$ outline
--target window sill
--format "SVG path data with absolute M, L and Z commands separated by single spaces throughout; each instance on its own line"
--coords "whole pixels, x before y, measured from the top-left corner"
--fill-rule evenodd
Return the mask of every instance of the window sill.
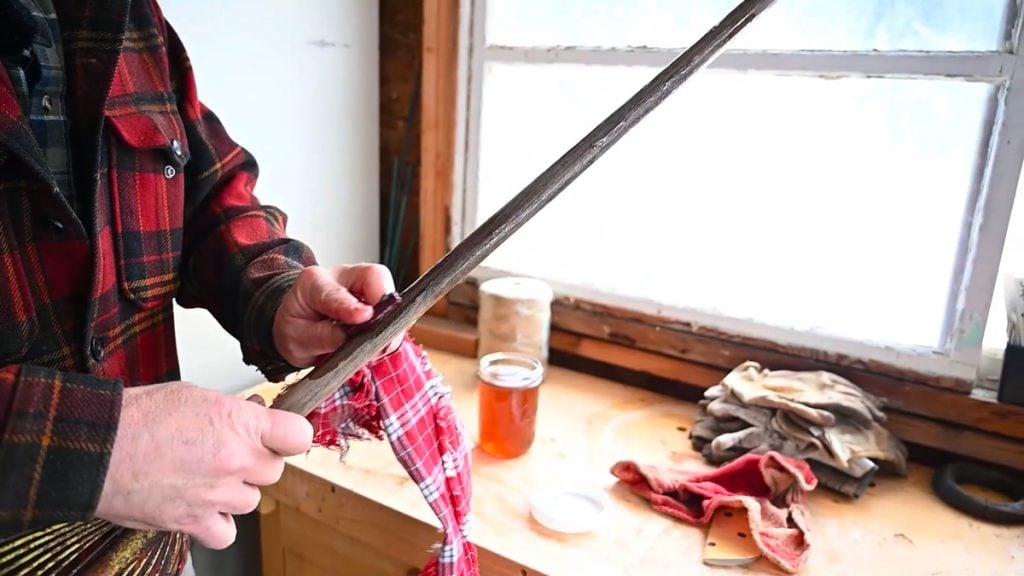
M 555 366 L 542 387 L 537 439 L 531 452 L 522 458 L 501 462 L 474 451 L 474 537 L 485 573 L 510 575 L 672 573 L 687 565 L 687 573 L 716 574 L 721 570 L 700 564 L 705 531 L 659 514 L 615 482 L 608 470 L 615 461 L 626 458 L 667 466 L 701 465 L 701 457 L 690 450 L 687 434 L 696 413 L 696 405 Z M 422 497 L 396 461 L 386 442 L 355 443 L 343 464 L 336 453 L 316 448 L 307 455 L 290 458 L 282 481 L 264 490 L 261 523 L 267 576 L 297 573 L 287 567 L 302 565 L 319 574 L 362 573 L 414 574 L 426 559 L 429 546 L 437 540 L 436 522 Z M 810 507 L 815 526 L 815 544 L 805 574 L 953 572 L 1014 573 L 1024 571 L 1024 556 L 1013 553 L 1019 539 L 1015 529 L 975 523 L 937 501 L 928 487 L 931 470 L 914 463 L 908 479 L 885 477 L 855 504 L 822 489 L 811 494 Z M 569 537 L 546 531 L 528 516 L 528 493 L 569 475 L 608 488 L 612 503 L 603 526 L 592 533 Z M 430 358 L 454 388 L 454 402 L 472 440 L 476 433 L 475 360 L 432 349 Z M 271 399 L 280 387 L 266 384 L 255 391 Z M 850 533 L 860 535 L 856 545 L 850 545 Z M 768 569 L 763 560 L 753 568 Z
M 897 366 L 880 366 L 856 359 L 783 347 L 771 342 L 747 340 L 734 335 L 714 333 L 701 326 L 691 326 L 628 310 L 598 305 L 587 301 L 559 297 L 552 305 L 551 353 L 554 363 L 601 375 L 615 373 L 613 379 L 644 386 L 653 384 L 661 393 L 689 399 L 720 380 L 731 369 L 747 359 L 772 369 L 827 370 L 847 378 L 872 394 L 886 399 L 890 428 L 907 442 L 1024 471 L 1024 407 L 998 403 L 991 391 L 981 390 L 954 390 L 924 380 L 910 372 L 900 373 Z M 450 292 L 443 318 L 430 321 L 462 326 L 458 329 L 467 332 L 461 347 L 473 346 L 478 299 L 476 283 L 468 280 Z M 431 343 L 452 351 L 450 335 Z

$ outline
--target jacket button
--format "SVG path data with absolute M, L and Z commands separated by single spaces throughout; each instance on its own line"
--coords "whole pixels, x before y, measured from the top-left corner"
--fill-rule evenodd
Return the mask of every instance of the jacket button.
M 169 164 L 164 167 L 164 175 L 166 179 L 173 179 L 177 172 L 175 168 Z
M 91 339 L 90 348 L 90 353 L 94 361 L 98 362 L 101 361 L 104 356 L 103 341 L 102 337 L 96 336 Z
M 179 158 L 183 157 L 182 147 L 178 140 L 175 139 L 171 141 L 171 149 L 174 155 Z

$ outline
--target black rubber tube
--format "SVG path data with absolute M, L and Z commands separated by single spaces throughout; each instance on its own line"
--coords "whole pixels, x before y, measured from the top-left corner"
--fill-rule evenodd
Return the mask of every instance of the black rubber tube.
M 1024 524 L 1024 480 L 1014 478 L 1000 471 L 967 462 L 957 462 L 942 466 L 933 474 L 932 487 L 939 498 L 952 507 L 976 518 L 999 524 Z M 1013 502 L 997 502 L 978 497 L 964 490 L 963 484 L 971 484 L 987 488 L 1007 496 Z

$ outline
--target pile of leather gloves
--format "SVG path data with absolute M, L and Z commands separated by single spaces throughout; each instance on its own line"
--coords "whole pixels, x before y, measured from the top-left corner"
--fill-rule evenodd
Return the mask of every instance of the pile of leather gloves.
M 747 453 L 761 454 L 772 451 L 808 461 L 822 485 L 854 498 L 860 497 L 880 468 L 904 476 L 906 472 L 906 447 L 882 425 L 885 421 L 881 400 L 867 393 L 846 379 L 826 371 L 770 371 L 753 362 L 745 362 L 734 369 L 718 384 L 708 389 L 700 403 L 700 415 L 690 435 L 693 446 L 711 463 L 722 464 Z

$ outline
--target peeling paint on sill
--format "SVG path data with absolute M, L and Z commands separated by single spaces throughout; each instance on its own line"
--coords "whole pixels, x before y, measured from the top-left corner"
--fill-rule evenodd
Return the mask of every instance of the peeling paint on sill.
M 956 336 L 956 349 L 974 349 L 981 348 L 984 339 L 985 329 L 984 325 L 972 318 L 970 322 L 964 327 L 959 332 Z

